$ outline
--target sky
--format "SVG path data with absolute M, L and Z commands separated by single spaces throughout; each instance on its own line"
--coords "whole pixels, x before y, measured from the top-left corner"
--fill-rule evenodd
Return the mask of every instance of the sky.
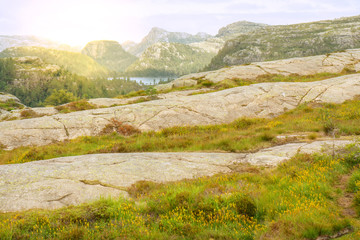
M 192 33 L 203 32 L 215 35 L 220 28 L 234 22 L 243 20 L 274 25 L 306 22 L 358 15 L 360 14 L 360 0 L 354 0 L 227 0 L 0 0 L 0 35 L 34 35 L 74 46 L 83 46 L 88 42 L 94 40 L 115 40 L 121 43 L 127 40 L 138 42 L 149 32 L 152 27 L 159 27 L 171 31 Z

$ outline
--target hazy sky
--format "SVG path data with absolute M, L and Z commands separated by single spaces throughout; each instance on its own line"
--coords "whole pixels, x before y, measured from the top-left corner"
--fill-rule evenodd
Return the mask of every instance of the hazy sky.
M 219 28 L 233 22 L 243 20 L 271 24 L 287 24 L 335 18 L 360 14 L 360 0 L 219 0 L 0 0 L 0 35 L 35 35 L 74 45 L 83 45 L 92 40 L 108 39 L 122 42 L 126 40 L 140 41 L 154 25 L 170 31 L 182 31 L 191 33 L 204 32 L 216 34 Z

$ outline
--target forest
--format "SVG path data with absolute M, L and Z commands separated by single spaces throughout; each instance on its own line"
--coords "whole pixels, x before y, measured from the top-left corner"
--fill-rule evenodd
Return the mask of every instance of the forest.
M 10 58 L 0 59 L 0 91 L 10 93 L 19 98 L 26 106 L 35 107 L 44 106 L 47 98 L 61 90 L 73 95 L 73 100 L 106 97 L 110 98 L 126 94 L 132 91 L 137 91 L 143 89 L 143 87 L 134 81 L 130 81 L 129 78 L 120 78 L 116 77 L 109 80 L 110 78 L 103 77 L 91 78 L 77 75 L 61 68 L 56 71 L 45 71 L 23 72 L 18 72 L 16 69 L 16 62 Z

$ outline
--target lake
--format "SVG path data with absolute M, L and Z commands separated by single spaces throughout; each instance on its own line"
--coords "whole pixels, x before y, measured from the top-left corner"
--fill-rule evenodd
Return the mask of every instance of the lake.
M 146 85 L 153 85 L 157 84 L 161 81 L 167 81 L 168 79 L 173 80 L 171 79 L 176 79 L 176 77 L 130 77 L 130 80 L 136 81 L 136 82 L 145 84 Z
M 143 83 L 145 85 L 155 85 L 159 83 L 161 81 L 166 81 L 170 80 L 171 81 L 177 78 L 178 77 L 130 77 L 129 79 L 132 81 L 136 81 L 138 83 Z M 124 79 L 127 77 L 117 77 L 117 79 Z M 110 77 L 109 76 L 108 80 L 112 80 L 114 78 Z

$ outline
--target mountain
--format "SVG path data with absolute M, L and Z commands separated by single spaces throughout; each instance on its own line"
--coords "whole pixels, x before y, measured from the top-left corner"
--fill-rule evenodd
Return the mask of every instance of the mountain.
M 134 55 L 139 56 L 150 46 L 156 43 L 161 42 L 177 43 L 188 44 L 196 42 L 200 42 L 212 37 L 211 35 L 204 33 L 199 33 L 195 35 L 192 35 L 188 33 L 180 32 L 169 32 L 161 28 L 153 27 L 146 37 L 144 37 L 142 41 L 140 43 L 133 47 L 129 48 L 129 52 Z
M 80 50 L 77 49 L 69 46 L 70 45 L 60 44 L 56 42 L 45 39 L 40 38 L 33 36 L 27 36 L 15 35 L 11 36 L 7 35 L 0 35 L 0 51 L 2 51 L 7 48 L 13 47 L 30 46 L 36 46 L 55 49 L 61 50 L 72 51 L 76 52 Z
M 136 42 L 132 41 L 126 41 L 121 44 L 121 45 L 125 51 L 127 51 L 131 48 L 135 47 L 137 44 Z
M 226 41 L 221 38 L 217 38 L 210 38 L 206 40 L 201 42 L 197 42 L 188 44 L 190 46 L 200 48 L 210 53 L 212 53 L 217 54 L 220 49 L 224 46 L 225 42 Z
M 179 43 L 170 43 L 160 42 L 151 46 L 141 55 L 139 59 L 127 68 L 126 73 L 133 76 L 178 76 L 193 72 L 196 72 L 208 64 L 215 53 L 210 53 L 202 49 Z
M 102 66 L 94 60 L 88 56 L 78 53 L 45 48 L 41 47 L 14 47 L 3 50 L 0 54 L 0 58 L 11 57 L 18 57 L 33 56 L 41 58 L 45 63 L 58 65 L 71 72 L 79 75 L 93 78 L 94 77 L 106 76 L 109 72 L 109 70 Z
M 94 41 L 90 42 L 86 45 L 82 51 L 82 54 L 86 55 L 94 59 L 95 61 L 111 70 L 119 72 L 123 72 L 128 66 L 135 62 L 137 58 L 125 51 L 119 43 L 115 41 L 103 40 L 99 41 Z
M 220 29 L 217 34 L 216 37 L 221 38 L 230 38 L 235 36 L 236 35 L 246 33 L 263 28 L 268 25 L 260 23 L 257 23 L 245 21 L 240 21 L 233 23 L 226 26 Z
M 341 18 L 339 19 L 288 25 L 268 26 L 260 28 L 254 31 L 238 35 L 237 37 L 227 41 L 216 57 L 213 58 L 210 64 L 205 70 L 212 70 L 231 65 L 236 65 L 248 63 L 281 59 L 295 57 L 318 55 L 347 49 L 360 47 L 360 16 Z M 220 34 L 224 31 L 219 31 Z

